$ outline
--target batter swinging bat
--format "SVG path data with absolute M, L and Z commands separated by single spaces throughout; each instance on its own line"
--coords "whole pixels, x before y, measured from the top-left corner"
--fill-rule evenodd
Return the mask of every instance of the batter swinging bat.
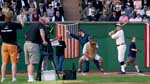
M 126 25 L 127 23 L 127 22 L 122 24 L 118 23 L 117 22 L 116 26 L 121 26 L 122 27 Z M 107 34 L 111 35 L 117 32 L 117 30 L 115 29 Z

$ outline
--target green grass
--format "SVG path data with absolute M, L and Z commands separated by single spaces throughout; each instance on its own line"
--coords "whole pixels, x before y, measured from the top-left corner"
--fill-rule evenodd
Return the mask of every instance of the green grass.
M 103 77 L 105 76 L 101 77 L 103 76 L 90 76 L 86 77 L 80 76 L 79 79 L 83 81 L 94 82 L 150 82 L 149 78 L 150 80 L 150 76 L 109 76 Z
M 95 75 L 89 76 L 90 75 L 84 76 L 79 75 L 77 78 L 77 80 L 72 80 L 68 81 L 64 80 L 66 81 L 62 80 L 52 81 L 45 81 L 47 82 L 43 81 L 40 82 L 38 81 L 34 83 L 28 83 L 27 81 L 27 77 L 25 73 L 25 75 L 21 74 L 22 75 L 18 75 L 17 78 L 17 82 L 13 83 L 11 81 L 11 76 L 7 76 L 6 80 L 2 83 L 0 83 L 1 84 L 61 84 L 71 82 L 150 82 L 150 76 L 129 76 L 125 75 L 115 76 L 103 76 L 99 75 L 93 76 Z

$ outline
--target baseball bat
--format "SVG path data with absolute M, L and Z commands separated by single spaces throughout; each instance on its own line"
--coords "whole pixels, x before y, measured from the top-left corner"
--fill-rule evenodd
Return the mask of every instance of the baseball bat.
M 128 22 L 126 22 L 121 25 L 122 27 L 126 25 Z

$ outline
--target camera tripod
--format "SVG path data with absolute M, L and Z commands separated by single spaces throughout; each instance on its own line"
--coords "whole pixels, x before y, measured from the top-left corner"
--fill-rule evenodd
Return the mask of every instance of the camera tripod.
M 55 71 L 57 75 L 57 78 L 60 79 L 59 73 L 58 72 L 56 68 L 56 66 L 52 52 L 51 54 L 49 53 L 48 52 L 49 47 L 47 45 L 46 47 L 46 52 L 44 51 L 46 53 L 42 53 L 41 58 L 40 56 L 40 61 L 38 67 L 36 78 L 36 80 L 42 81 L 41 80 L 41 72 L 42 70 L 41 69 L 42 63 L 44 59 L 45 54 L 47 54 L 49 56 L 48 59 L 50 61 L 51 61 L 52 66 Z

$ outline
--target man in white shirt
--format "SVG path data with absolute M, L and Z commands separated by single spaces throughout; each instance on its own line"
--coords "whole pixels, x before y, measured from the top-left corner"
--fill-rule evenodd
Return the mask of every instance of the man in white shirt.
M 116 23 L 116 27 L 115 31 L 108 32 L 110 33 L 108 34 L 112 37 L 111 38 L 116 40 L 116 44 L 118 52 L 118 60 L 120 64 L 121 68 L 121 74 L 125 74 L 125 71 L 124 60 L 126 48 L 125 39 L 124 35 L 124 31 L 122 29 L 122 25 L 118 23 L 117 25 Z
M 140 14 L 137 14 L 136 19 L 135 17 L 135 22 L 142 22 L 142 18 Z

